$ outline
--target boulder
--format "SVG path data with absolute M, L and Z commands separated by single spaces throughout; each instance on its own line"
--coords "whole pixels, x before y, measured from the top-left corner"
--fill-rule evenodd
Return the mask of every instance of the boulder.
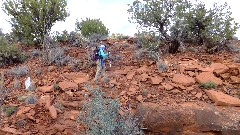
M 223 106 L 240 106 L 240 99 L 233 97 L 229 95 L 222 93 L 224 92 L 219 92 L 212 90 L 208 90 L 204 91 L 206 92 L 210 99 L 214 101 L 216 105 Z
M 194 134 L 214 133 L 224 134 L 228 133 L 233 134 L 238 134 L 240 131 L 240 126 L 235 122 L 240 121 L 240 117 L 235 116 L 240 116 L 240 112 L 231 108 L 227 109 L 219 109 L 209 104 L 204 106 L 194 105 L 189 106 L 181 105 L 173 107 L 174 106 L 160 106 L 159 104 L 149 103 L 142 103 L 138 106 L 136 114 L 143 129 L 145 129 L 156 134 L 188 134 L 185 132 L 190 132 Z

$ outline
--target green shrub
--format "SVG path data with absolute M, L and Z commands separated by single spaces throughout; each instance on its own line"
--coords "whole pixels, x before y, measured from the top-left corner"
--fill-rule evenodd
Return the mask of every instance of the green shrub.
M 109 32 L 109 31 L 105 25 L 104 25 L 100 19 L 94 19 L 86 18 L 84 21 L 83 18 L 81 22 L 80 23 L 77 19 L 76 25 L 76 29 L 80 31 L 82 35 L 86 38 L 95 39 L 100 39 L 101 37 L 108 36 Z
M 55 83 L 54 86 L 54 90 L 59 90 L 59 85 Z
M 25 102 L 24 100 L 25 104 L 36 104 L 38 100 L 37 96 L 33 95 L 29 95 L 25 98 Z
M 0 66 L 4 66 L 10 64 L 23 62 L 26 58 L 25 54 L 21 52 L 22 51 L 18 49 L 16 45 L 9 45 L 6 40 L 5 38 L 0 36 Z
M 209 82 L 203 83 L 201 85 L 203 88 L 208 89 L 215 88 L 216 86 L 216 84 L 214 82 L 210 81 Z
M 17 111 L 17 107 L 15 106 L 4 106 L 6 105 L 2 106 L 3 112 L 7 115 L 5 116 L 9 117 Z
M 115 33 L 117 34 L 113 33 L 110 35 L 110 39 L 128 39 L 129 37 L 130 36 L 126 36 L 120 33 Z
M 136 134 L 140 134 L 140 131 L 139 126 L 135 118 L 131 117 L 128 115 L 130 117 L 122 117 L 118 112 L 120 108 L 120 104 L 119 104 L 118 100 L 105 97 L 105 94 L 98 88 L 92 88 L 89 86 L 87 86 L 89 91 L 92 96 L 89 101 L 84 104 L 82 113 L 80 113 L 77 119 L 77 121 L 87 126 L 87 134 L 98 135 L 110 135 L 117 134 L 121 135 Z
M 215 3 L 211 9 L 207 9 L 204 3 L 197 0 L 194 5 L 191 1 L 183 0 L 173 0 L 169 1 L 163 0 L 146 0 L 142 1 L 136 0 L 129 6 L 128 12 L 131 16 L 129 21 L 139 24 L 143 30 L 147 31 L 151 30 L 155 32 L 163 41 L 167 41 L 169 44 L 169 53 L 176 53 L 181 42 L 193 42 L 202 45 L 206 46 L 207 51 L 210 52 L 219 50 L 225 48 L 225 43 L 227 39 L 232 39 L 237 29 L 238 25 L 231 16 L 231 12 L 226 2 L 224 5 L 218 5 Z
M 12 26 L 12 30 L 14 35 L 22 42 L 25 42 L 29 44 L 34 43 L 38 43 L 36 44 L 42 43 L 44 39 L 44 35 L 49 33 L 50 32 L 53 25 L 58 21 L 65 21 L 65 20 L 69 15 L 66 8 L 67 6 L 67 1 L 65 0 L 47 0 L 49 1 L 43 0 L 20 0 L 22 1 L 14 0 L 7 0 L 3 3 L 2 7 L 6 14 L 10 17 L 11 17 L 9 21 Z
M 56 33 L 55 37 L 58 42 L 67 42 L 69 37 L 69 34 L 67 30 L 63 30 L 65 31 L 62 31 L 62 33 L 56 32 Z

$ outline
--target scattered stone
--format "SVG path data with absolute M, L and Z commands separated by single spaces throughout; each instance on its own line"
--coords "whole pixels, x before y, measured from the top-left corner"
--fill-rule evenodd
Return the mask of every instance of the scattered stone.
M 61 101 L 62 105 L 66 107 L 80 108 L 86 103 L 86 100 L 81 100 L 83 101 Z
M 240 99 L 233 97 L 229 95 L 222 93 L 224 92 L 219 92 L 212 90 L 208 90 L 204 91 L 206 92 L 210 99 L 214 101 L 216 105 L 223 106 L 240 106 Z
M 191 93 L 192 95 L 196 95 L 198 93 L 196 91 L 192 91 Z
M 200 73 L 200 74 L 196 76 L 196 81 L 201 84 L 211 82 L 213 82 L 217 85 L 221 85 L 222 84 L 222 80 L 214 76 L 214 74 L 210 72 L 204 72 Z
M 128 72 L 126 77 L 127 77 L 128 80 L 132 80 L 135 74 L 135 72 L 133 71 L 129 72 Z
M 49 66 L 48 69 L 49 72 L 51 72 L 57 69 L 57 67 L 55 66 Z
M 212 63 L 210 67 L 214 69 L 214 72 L 218 75 L 222 74 L 228 71 L 229 69 L 227 66 L 221 63 Z
M 184 85 L 185 86 L 189 86 L 194 84 L 195 82 L 195 80 L 191 77 L 189 77 L 183 74 L 174 74 L 172 81 L 176 83 L 177 84 Z
M 89 75 L 84 73 L 76 73 L 72 72 L 74 73 L 64 73 L 63 76 L 69 80 L 77 80 L 79 78 L 84 78 L 88 79 L 89 77 Z
M 64 81 L 59 83 L 59 88 L 63 90 L 64 91 L 73 90 L 77 90 L 78 89 L 78 85 L 76 83 Z
M 44 95 L 40 97 L 38 101 L 38 105 L 43 106 L 45 106 L 46 109 L 50 109 L 49 108 L 51 104 L 51 99 L 50 95 Z
M 54 86 L 52 85 L 50 86 L 46 86 L 38 87 L 37 90 L 43 92 L 44 93 L 53 92 L 54 90 Z
M 0 129 L 1 131 L 14 134 L 24 134 L 18 131 L 16 130 L 18 129 L 7 127 L 3 127 L 5 128 Z
M 228 80 L 226 79 L 230 78 L 230 74 L 229 73 L 225 73 L 220 75 L 223 79 Z
M 73 110 L 69 111 L 65 111 L 64 113 L 64 117 L 65 121 L 67 119 L 73 120 L 76 120 L 77 116 L 79 113 L 80 112 L 76 110 Z
M 186 89 L 187 91 L 191 91 L 194 90 L 194 87 L 187 87 Z
M 82 77 L 78 77 L 80 78 L 76 78 L 74 81 L 75 83 L 80 84 L 87 83 L 89 79 L 90 78 Z
M 199 67 L 199 71 L 206 72 L 213 72 L 215 70 L 211 67 L 204 67 L 206 68 L 201 67 L 200 69 Z
M 130 87 L 128 92 L 126 93 L 130 96 L 136 94 L 137 89 L 133 87 Z
M 74 95 L 74 93 L 70 91 L 66 91 L 65 93 L 71 97 L 75 96 Z
M 172 90 L 174 87 L 168 83 L 162 83 L 163 87 L 167 90 Z
M 231 76 L 230 79 L 231 77 L 232 83 L 236 84 L 240 84 L 240 78 L 239 78 L 235 76 Z
M 57 117 L 57 112 L 55 107 L 54 106 L 50 106 L 49 109 L 50 114 L 53 119 L 56 119 Z
M 161 83 L 163 79 L 163 78 L 159 76 L 154 76 L 156 77 L 150 77 L 150 81 L 152 85 L 157 85 Z
M 148 77 L 149 79 L 149 75 L 145 73 L 143 73 L 142 75 L 141 73 L 141 78 L 142 76 L 141 81 L 143 81 L 143 82 L 147 81 Z
M 196 94 L 195 97 L 197 97 L 199 100 L 201 98 L 203 94 L 201 93 L 203 92 L 200 92 Z
M 28 113 L 31 109 L 31 107 L 20 106 L 16 115 L 18 117 L 22 116 L 23 114 Z
M 137 98 L 137 101 L 142 102 L 143 101 L 143 97 L 144 96 L 141 95 L 137 96 L 136 100 Z
M 173 94 L 177 94 L 181 93 L 181 91 L 176 89 L 175 89 L 171 91 Z

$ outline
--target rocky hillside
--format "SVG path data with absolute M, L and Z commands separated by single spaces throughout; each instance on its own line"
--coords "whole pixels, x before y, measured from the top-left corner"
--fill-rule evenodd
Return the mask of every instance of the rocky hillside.
M 140 117 L 141 128 L 145 131 L 150 133 L 191 134 L 197 133 L 206 134 L 235 134 L 240 133 L 240 64 L 235 58 L 239 57 L 239 52 L 222 52 L 214 54 L 198 53 L 190 50 L 173 55 L 171 54 L 162 54 L 162 60 L 158 62 L 149 59 L 144 52 L 137 50 L 133 43 L 132 38 L 127 40 L 108 40 L 104 41 L 110 51 L 113 59 L 111 68 L 107 61 L 107 78 L 96 83 L 92 81 L 95 74 L 96 67 L 87 67 L 89 49 L 82 47 L 70 47 L 67 45 L 60 46 L 66 51 L 66 54 L 81 61 L 78 65 L 70 64 L 65 66 L 45 65 L 41 56 L 37 56 L 33 55 L 33 48 L 26 48 L 27 53 L 31 56 L 27 61 L 17 67 L 22 67 L 26 66 L 28 69 L 27 73 L 22 75 L 11 66 L 0 70 L 6 74 L 2 75 L 4 85 L 9 89 L 2 92 L 2 104 L 0 134 L 40 134 L 44 135 L 57 134 L 69 134 L 79 133 L 84 130 L 84 126 L 76 122 L 76 117 L 82 110 L 82 105 L 88 101 L 84 96 L 90 93 L 84 84 L 89 84 L 93 87 L 99 86 L 101 90 L 105 92 L 107 96 L 118 99 L 121 104 L 121 109 L 118 113 L 123 114 L 125 109 L 130 107 L 131 111 Z M 23 83 L 28 75 L 35 87 L 33 90 L 26 90 Z M 16 77 L 13 76 L 18 73 L 20 74 L 18 81 L 19 87 L 16 87 Z M 240 45 L 240 41 L 236 45 Z

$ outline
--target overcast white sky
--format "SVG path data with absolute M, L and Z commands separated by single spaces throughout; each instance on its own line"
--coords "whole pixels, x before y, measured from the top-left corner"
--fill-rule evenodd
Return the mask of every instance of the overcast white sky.
M 129 35 L 131 36 L 138 31 L 135 24 L 132 24 L 128 22 L 128 15 L 127 11 L 128 7 L 127 4 L 129 4 L 133 2 L 133 0 L 67 0 L 68 4 L 68 11 L 70 12 L 70 16 L 67 18 L 65 22 L 57 22 L 52 29 L 52 31 L 60 31 L 66 30 L 70 32 L 75 30 L 75 25 L 76 19 L 87 18 L 85 17 L 96 18 L 100 18 L 102 21 L 110 31 L 110 33 L 121 33 L 125 35 Z M 240 12 L 239 5 L 240 1 L 238 0 L 205 0 L 201 0 L 205 2 L 208 7 L 211 7 L 214 2 L 218 2 L 223 3 L 226 1 L 231 8 L 233 13 L 232 15 L 239 24 L 240 22 L 240 18 L 239 14 Z M 4 30 L 2 31 L 5 33 L 9 32 L 11 29 L 9 24 L 6 20 L 10 19 L 9 18 L 0 8 L 0 21 L 1 23 L 0 28 Z M 239 37 L 240 39 L 240 28 L 237 33 L 237 37 Z M 1 6 L 4 0 L 0 0 L 0 4 Z

